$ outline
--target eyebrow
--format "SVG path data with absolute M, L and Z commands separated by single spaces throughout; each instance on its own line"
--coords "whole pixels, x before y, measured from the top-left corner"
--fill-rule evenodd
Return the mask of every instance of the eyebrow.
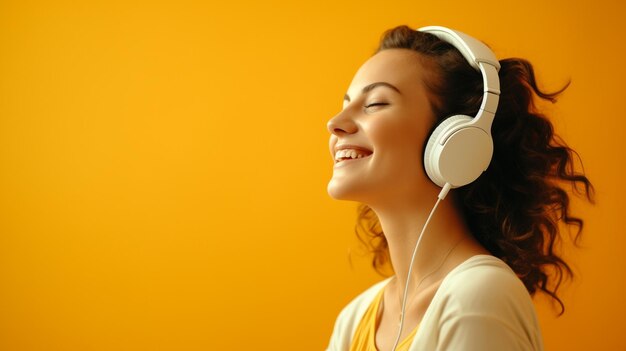
M 398 88 L 391 84 L 386 82 L 376 82 L 370 84 L 366 86 L 362 89 L 361 94 L 364 94 L 378 87 L 382 86 L 390 88 L 400 94 L 402 94 Z M 344 100 L 349 102 L 350 98 L 348 94 L 346 93 L 344 97 Z

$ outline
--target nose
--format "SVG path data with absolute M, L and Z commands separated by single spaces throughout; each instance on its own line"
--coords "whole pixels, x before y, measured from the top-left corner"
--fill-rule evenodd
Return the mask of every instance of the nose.
M 358 128 L 353 119 L 350 115 L 349 109 L 344 109 L 337 114 L 333 117 L 327 122 L 327 128 L 330 133 L 339 136 L 343 134 L 351 134 L 357 132 Z

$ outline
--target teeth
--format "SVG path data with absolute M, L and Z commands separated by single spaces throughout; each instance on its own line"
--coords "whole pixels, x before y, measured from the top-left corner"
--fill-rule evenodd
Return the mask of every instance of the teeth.
M 342 158 L 353 158 L 351 159 L 366 157 L 366 156 L 362 151 L 353 149 L 344 149 L 336 152 L 335 156 L 335 160 L 340 162 Z

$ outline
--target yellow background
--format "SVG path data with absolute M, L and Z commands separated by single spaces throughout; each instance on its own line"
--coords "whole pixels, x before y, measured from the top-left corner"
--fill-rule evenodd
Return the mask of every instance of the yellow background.
M 565 248 L 579 277 L 561 292 L 568 310 L 560 319 L 545 299 L 536 299 L 547 350 L 626 350 L 622 321 L 626 312 L 626 235 L 623 212 L 626 134 L 623 119 L 625 67 L 624 20 L 618 1 L 487 1 L 269 1 L 225 2 L 181 1 L 5 1 L 0 1 L 0 350 L 319 350 L 325 348 L 336 314 L 352 297 L 377 280 L 353 235 L 356 203 L 334 201 L 325 194 L 332 164 L 327 148 L 326 120 L 340 109 L 342 97 L 356 69 L 374 51 L 382 31 L 399 24 L 417 26 L 439 24 L 463 30 L 490 44 L 499 57 L 522 56 L 535 63 L 542 88 L 555 89 L 571 78 L 573 84 L 558 104 L 548 108 L 560 133 L 583 157 L 585 168 L 598 190 L 596 207 L 575 201 L 575 210 L 587 220 L 581 249 Z

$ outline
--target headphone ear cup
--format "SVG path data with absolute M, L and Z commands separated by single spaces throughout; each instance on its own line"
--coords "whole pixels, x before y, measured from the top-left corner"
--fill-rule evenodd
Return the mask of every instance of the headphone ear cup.
M 447 182 L 454 188 L 466 185 L 474 181 L 489 165 L 493 152 L 493 144 L 491 136 L 485 131 L 470 124 L 473 119 L 465 115 L 455 115 L 443 121 L 433 132 L 429 138 L 424 155 L 424 164 L 427 175 L 436 184 L 442 188 Z M 442 145 L 442 137 L 450 132 L 453 132 Z

